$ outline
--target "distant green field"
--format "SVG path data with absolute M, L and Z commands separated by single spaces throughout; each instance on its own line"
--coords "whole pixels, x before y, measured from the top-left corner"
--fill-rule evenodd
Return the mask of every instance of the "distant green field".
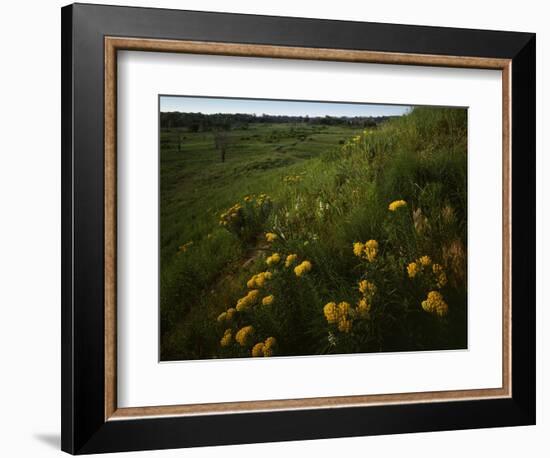
M 463 348 L 466 341 L 466 121 L 465 110 L 417 109 L 409 115 L 372 129 L 306 124 L 253 124 L 229 132 L 230 139 L 224 163 L 214 144 L 213 132 L 190 132 L 183 128 L 161 128 L 161 197 L 161 360 L 243 357 L 260 354 L 268 337 L 277 342 L 264 354 L 286 355 Z M 376 258 L 354 254 L 354 243 L 377 240 Z M 241 310 L 222 316 L 252 290 L 259 292 Z M 431 289 L 441 293 L 448 309 L 438 314 L 436 295 L 423 305 Z M 268 271 L 269 279 L 256 288 L 247 284 L 253 275 Z M 419 274 L 411 277 L 409 265 L 425 255 L 430 257 L 430 265 L 418 263 Z M 360 279 L 376 284 L 375 292 L 361 293 Z M 330 302 L 349 304 L 350 311 L 337 309 L 332 316 Z M 402 198 L 407 205 L 390 212 L 387 205 Z M 436 268 L 431 266 L 440 266 L 447 279 L 438 287 Z M 293 269 L 305 261 L 312 266 L 299 274 Z M 296 254 L 297 260 L 285 267 L 286 256 Z M 269 263 L 267 259 L 276 252 L 281 260 Z M 275 234 L 275 240 L 267 241 L 266 233 Z

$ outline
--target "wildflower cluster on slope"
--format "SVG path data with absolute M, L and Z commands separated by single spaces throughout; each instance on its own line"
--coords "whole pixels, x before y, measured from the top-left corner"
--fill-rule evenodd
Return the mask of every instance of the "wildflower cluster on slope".
M 228 310 L 219 314 L 217 318 L 217 321 L 221 323 L 226 322 L 231 322 L 236 312 L 236 308 L 229 308 Z
M 431 262 L 432 262 L 430 256 L 425 255 L 412 262 L 407 265 L 407 271 L 409 278 L 415 278 L 418 273 L 422 272 L 426 268 L 430 266 Z
M 434 313 L 441 317 L 447 315 L 448 311 L 448 306 L 440 292 L 436 291 L 430 291 L 428 294 L 427 299 L 421 302 L 422 307 L 425 311 L 430 313 Z
M 271 266 L 279 263 L 281 259 L 281 258 L 279 253 L 274 253 L 266 259 L 266 264 L 269 266 Z
M 248 281 L 246 286 L 250 289 L 259 288 L 263 287 L 266 281 L 271 279 L 273 274 L 268 271 L 264 271 L 266 272 L 261 272 L 252 276 Z
M 298 258 L 297 254 L 288 254 L 285 261 L 285 267 L 287 268 L 294 264 L 297 260 Z
M 310 261 L 304 260 L 306 261 L 304 261 L 294 268 L 295 276 L 300 277 L 312 270 L 312 265 Z
M 232 330 L 230 329 L 226 329 L 223 336 L 220 341 L 220 344 L 222 347 L 226 347 L 230 345 L 232 341 Z
M 276 339 L 273 337 L 269 337 L 263 342 L 259 342 L 254 345 L 251 352 L 253 357 L 268 357 L 272 356 L 276 345 Z
M 249 325 L 242 328 L 236 333 L 235 338 L 236 342 L 241 346 L 243 347 L 247 346 L 247 345 L 251 339 L 254 333 L 254 329 L 253 326 Z
M 260 293 L 258 289 L 253 289 L 247 293 L 247 295 L 241 298 L 237 301 L 236 309 L 239 313 L 246 310 L 256 303 Z
M 325 305 L 323 309 L 324 314 L 326 319 L 329 324 L 337 324 L 338 330 L 345 333 L 350 333 L 352 326 L 352 318 L 351 314 L 352 310 L 350 304 L 347 302 L 343 301 L 337 304 L 334 302 L 330 302 Z
M 221 214 L 219 222 L 221 226 L 227 227 L 233 225 L 238 220 L 242 217 L 242 204 L 237 203 L 231 207 Z
M 353 245 L 353 252 L 355 256 L 368 260 L 369 262 L 373 262 L 377 258 L 378 250 L 379 246 L 377 240 L 369 240 L 365 243 L 359 242 L 355 242 Z
M 262 305 L 271 305 L 274 301 L 275 298 L 273 294 L 266 296 L 262 299 Z
M 447 284 L 447 277 L 445 272 L 443 266 L 437 263 L 433 263 L 430 257 L 425 255 L 408 264 L 407 271 L 409 278 L 413 279 L 422 274 L 429 281 L 431 285 L 441 289 Z M 428 299 L 421 304 L 423 309 L 428 312 L 433 312 L 440 316 L 443 316 L 447 314 L 448 308 L 447 304 L 443 301 L 443 297 L 440 292 L 433 291 L 428 294 Z
M 358 287 L 359 290 L 362 295 L 357 304 L 357 314 L 362 317 L 368 317 L 372 304 L 372 299 L 375 294 L 377 290 L 376 286 L 368 280 L 364 279 L 359 282 Z

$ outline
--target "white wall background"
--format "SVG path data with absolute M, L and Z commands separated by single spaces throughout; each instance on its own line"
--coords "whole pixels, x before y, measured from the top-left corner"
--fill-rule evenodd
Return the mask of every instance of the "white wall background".
M 24 2 L 7 2 L 1 6 L 0 23 L 2 61 L 0 78 L 0 268 L 0 455 L 12 457 L 45 457 L 59 455 L 60 403 L 60 75 L 60 7 L 65 3 L 57 0 L 28 0 Z M 550 172 L 550 161 L 543 157 L 545 116 L 550 108 L 550 94 L 543 85 L 550 46 L 550 14 L 541 0 L 495 1 L 464 0 L 447 4 L 436 0 L 391 0 L 372 2 L 341 0 L 324 3 L 292 0 L 264 2 L 250 0 L 126 1 L 109 0 L 109 4 L 126 4 L 187 9 L 460 27 L 526 31 L 537 32 L 538 86 L 537 120 L 538 184 L 538 426 L 530 427 L 388 436 L 151 452 L 146 456 L 235 457 L 298 455 L 394 456 L 405 454 L 409 457 L 460 457 L 485 454 L 502 457 L 545 456 L 550 446 L 550 401 L 546 389 L 550 350 L 549 341 L 542 332 L 550 326 L 550 316 L 541 309 L 550 296 L 550 286 L 544 280 L 549 272 L 550 243 L 543 243 L 542 234 L 550 228 L 549 185 L 541 182 Z

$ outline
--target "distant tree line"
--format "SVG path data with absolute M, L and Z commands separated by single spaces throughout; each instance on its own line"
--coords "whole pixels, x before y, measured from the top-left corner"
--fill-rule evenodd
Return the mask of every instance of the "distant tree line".
M 284 123 L 328 125 L 344 125 L 352 127 L 375 127 L 379 124 L 393 117 L 391 116 L 365 117 L 343 117 L 330 116 L 318 117 L 300 116 L 272 115 L 264 114 L 260 116 L 255 115 L 238 113 L 234 114 L 211 114 L 180 112 L 161 112 L 160 116 L 161 128 L 186 128 L 191 132 L 198 132 L 215 131 L 237 129 L 246 129 L 250 123 Z

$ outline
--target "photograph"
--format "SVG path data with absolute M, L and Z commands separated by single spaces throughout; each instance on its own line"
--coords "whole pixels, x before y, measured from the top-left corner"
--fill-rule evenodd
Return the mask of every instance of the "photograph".
M 468 108 L 318 101 L 280 100 L 178 95 L 159 95 L 159 153 L 160 361 L 167 361 L 449 350 L 468 349 L 467 294 L 467 206 Z

